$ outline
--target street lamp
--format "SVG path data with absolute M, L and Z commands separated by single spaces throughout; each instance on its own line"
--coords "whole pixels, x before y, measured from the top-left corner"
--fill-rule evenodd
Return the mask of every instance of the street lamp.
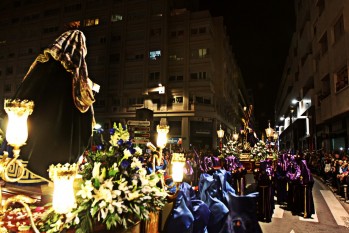
M 292 148 L 290 148 L 293 152 L 294 146 L 294 140 L 293 125 L 293 114 L 294 110 L 293 107 L 291 107 L 290 112 L 290 118 L 291 134 L 291 145 L 290 147 Z
M 221 127 L 221 124 L 220 123 L 220 128 L 221 129 L 217 130 L 217 135 L 220 140 L 220 150 L 222 153 L 222 140 L 224 136 L 224 131 Z

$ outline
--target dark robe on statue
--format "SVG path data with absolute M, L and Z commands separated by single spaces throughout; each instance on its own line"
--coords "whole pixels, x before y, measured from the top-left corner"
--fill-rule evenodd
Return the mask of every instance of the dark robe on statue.
M 92 130 L 92 124 L 94 121 L 92 105 L 94 101 L 92 89 L 93 85 L 87 74 L 87 66 L 85 61 L 86 51 L 85 37 L 82 32 L 75 30 L 64 32 L 50 47 L 37 57 L 23 80 L 14 97 L 22 100 L 26 99 L 34 101 L 34 110 L 28 119 L 28 137 L 27 144 L 21 147 L 21 159 L 28 160 L 28 169 L 37 175 L 47 179 L 48 177 L 48 169 L 51 164 L 76 162 L 78 157 L 82 154 L 88 145 Z

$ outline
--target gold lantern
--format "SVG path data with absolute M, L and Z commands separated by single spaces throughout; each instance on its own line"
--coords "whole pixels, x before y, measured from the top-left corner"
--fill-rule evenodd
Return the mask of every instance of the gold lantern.
M 220 128 L 221 129 L 217 130 L 217 135 L 220 141 L 220 150 L 222 153 L 222 140 L 224 136 L 224 131 L 221 127 L 221 126 L 220 124 Z
M 269 138 L 273 137 L 274 131 L 274 129 L 270 127 L 270 122 L 269 120 L 268 126 L 269 127 L 265 129 L 267 139 L 268 138 Z
M 236 141 L 239 139 L 239 135 L 236 131 L 236 127 L 234 130 L 234 132 L 232 136 L 233 140 Z
M 8 123 L 6 131 L 6 139 L 9 145 L 13 146 L 13 158 L 8 158 L 6 152 L 4 155 L 0 163 L 0 167 L 1 175 L 2 179 L 9 182 L 15 182 L 19 180 L 23 177 L 24 173 L 24 167 L 22 163 L 16 159 L 20 156 L 20 147 L 24 145 L 28 138 L 28 130 L 27 121 L 28 117 L 33 111 L 34 105 L 33 101 L 13 99 L 5 99 L 4 104 L 4 109 L 8 116 Z M 13 165 L 18 167 L 20 172 L 15 179 L 8 176 L 8 169 Z
M 53 208 L 56 212 L 61 214 L 65 214 L 71 211 L 75 204 L 74 184 L 74 180 L 77 173 L 77 164 L 68 164 L 68 163 L 64 165 L 59 164 L 55 165 L 51 165 L 49 168 L 49 175 L 50 179 L 54 181 L 54 187 L 52 203 Z
M 13 146 L 15 150 L 17 150 L 26 143 L 28 136 L 28 130 L 27 121 L 28 117 L 33 111 L 34 105 L 33 101 L 24 100 L 22 101 L 17 99 L 15 100 L 9 99 L 5 99 L 4 108 L 8 116 L 8 123 L 6 133 L 6 139 L 9 145 Z M 15 155 L 19 155 L 19 151 L 14 151 Z
M 183 180 L 183 176 L 184 168 L 186 161 L 186 160 L 183 153 L 173 153 L 171 162 L 172 168 L 172 176 L 173 182 L 177 183 L 181 183 Z
M 157 145 L 159 148 L 159 154 L 158 167 L 162 161 L 162 151 L 165 147 L 167 143 L 167 135 L 169 131 L 169 125 L 168 127 L 166 118 L 161 118 L 160 123 L 161 124 L 157 125 L 157 134 L 158 132 L 157 141 Z

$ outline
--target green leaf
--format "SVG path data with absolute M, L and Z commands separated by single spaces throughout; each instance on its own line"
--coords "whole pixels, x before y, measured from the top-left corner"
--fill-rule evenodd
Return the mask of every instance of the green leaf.
M 99 189 L 100 185 L 100 184 L 99 180 L 94 178 L 93 181 L 93 186 L 97 189 Z
M 92 208 L 91 213 L 91 215 L 93 218 L 98 211 L 98 205 L 96 205 Z

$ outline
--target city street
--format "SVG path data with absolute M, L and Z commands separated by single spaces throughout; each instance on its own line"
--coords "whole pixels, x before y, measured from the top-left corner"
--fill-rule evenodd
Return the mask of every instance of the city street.
M 329 232 L 333 232 L 340 233 L 349 232 L 349 214 L 348 216 L 349 205 L 338 199 L 328 187 L 320 180 L 315 178 L 315 184 L 313 190 L 313 194 L 316 214 L 312 216 L 312 219 L 305 219 L 299 216 L 293 216 L 290 211 L 285 210 L 277 205 L 274 211 L 272 222 L 268 223 L 260 222 L 260 224 L 264 233 L 306 233 Z

